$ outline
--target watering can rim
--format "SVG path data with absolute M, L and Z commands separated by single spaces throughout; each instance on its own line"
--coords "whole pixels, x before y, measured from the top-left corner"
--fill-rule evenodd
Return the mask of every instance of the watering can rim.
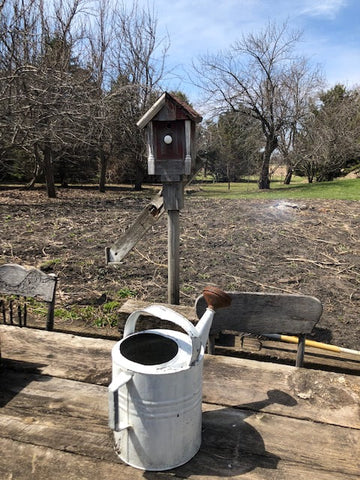
M 141 374 L 149 376 L 167 375 L 172 374 L 186 370 L 197 364 L 202 358 L 204 352 L 203 348 L 194 364 L 190 364 L 192 349 L 192 345 L 189 336 L 182 332 L 174 330 L 160 329 L 149 329 L 142 331 L 136 332 L 119 341 L 113 346 L 112 353 L 113 361 L 124 371 L 134 374 Z M 137 362 L 128 358 L 121 351 L 121 344 L 128 339 L 136 336 L 140 336 L 147 333 L 150 333 L 168 338 L 175 342 L 178 347 L 178 351 L 174 357 L 167 361 L 161 363 L 149 364 Z
M 135 311 L 130 314 L 126 321 L 124 328 L 123 339 L 135 333 L 135 329 L 136 323 L 141 314 L 147 314 L 175 324 L 183 329 L 190 338 L 192 346 L 192 352 L 189 365 L 193 365 L 198 359 L 201 353 L 201 349 L 205 347 L 202 342 L 200 334 L 194 325 L 185 317 L 179 313 L 169 308 L 159 304 L 151 304 L 151 305 Z M 145 332 L 149 330 L 144 330 Z

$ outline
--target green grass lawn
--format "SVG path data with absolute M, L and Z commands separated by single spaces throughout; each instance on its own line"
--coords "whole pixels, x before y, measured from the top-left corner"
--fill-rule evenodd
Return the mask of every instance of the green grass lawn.
M 360 179 L 340 179 L 329 182 L 322 182 L 309 184 L 303 178 L 295 177 L 290 185 L 285 185 L 279 180 L 273 180 L 270 186 L 270 190 L 258 190 L 257 180 L 251 180 L 247 182 L 231 183 L 229 191 L 227 183 L 200 183 L 201 191 L 195 195 L 210 198 L 227 198 L 232 199 L 239 198 L 262 199 L 327 199 L 350 200 L 360 200 Z

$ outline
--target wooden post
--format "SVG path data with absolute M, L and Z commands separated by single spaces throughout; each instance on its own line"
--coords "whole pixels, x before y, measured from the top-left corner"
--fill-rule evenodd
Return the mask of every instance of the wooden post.
M 303 365 L 305 349 L 305 343 L 306 335 L 304 334 L 300 334 L 298 337 L 298 347 L 296 361 L 296 367 L 302 367 Z
M 202 118 L 194 109 L 178 98 L 164 91 L 164 93 L 141 118 L 137 123 L 138 127 L 147 129 L 148 163 L 148 174 L 160 176 L 163 186 L 162 195 L 164 208 L 168 213 L 168 303 L 173 304 L 179 304 L 179 243 L 179 212 L 183 207 L 184 199 L 183 191 L 185 179 L 189 177 L 194 168 L 196 155 L 195 148 L 195 124 L 201 122 Z M 119 260 L 122 253 L 117 250 L 113 256 L 111 249 L 106 249 L 107 258 L 111 261 L 114 256 Z
M 168 303 L 178 305 L 179 303 L 179 275 L 180 271 L 179 250 L 180 239 L 179 216 L 179 210 L 168 210 Z

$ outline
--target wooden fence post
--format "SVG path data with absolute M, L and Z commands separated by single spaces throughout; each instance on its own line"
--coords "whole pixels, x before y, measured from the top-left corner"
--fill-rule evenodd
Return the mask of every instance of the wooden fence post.
M 168 303 L 178 305 L 180 300 L 179 291 L 179 286 L 180 282 L 179 278 L 180 274 L 180 257 L 179 253 L 180 237 L 179 214 L 179 210 L 169 210 L 168 213 Z

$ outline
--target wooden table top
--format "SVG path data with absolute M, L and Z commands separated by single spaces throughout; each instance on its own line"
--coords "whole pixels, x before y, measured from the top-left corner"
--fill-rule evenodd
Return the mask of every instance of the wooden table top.
M 108 426 L 107 389 L 111 374 L 111 351 L 114 341 L 82 337 L 73 335 L 0 325 L 2 367 L 0 374 L 0 480 L 40 480 L 59 479 L 74 480 L 147 479 L 151 480 L 178 479 L 300 479 L 339 480 L 360 478 L 360 377 L 356 376 L 222 356 L 205 356 L 203 394 L 203 428 L 202 445 L 198 454 L 185 465 L 166 472 L 144 472 L 122 463 L 113 450 L 113 435 Z

